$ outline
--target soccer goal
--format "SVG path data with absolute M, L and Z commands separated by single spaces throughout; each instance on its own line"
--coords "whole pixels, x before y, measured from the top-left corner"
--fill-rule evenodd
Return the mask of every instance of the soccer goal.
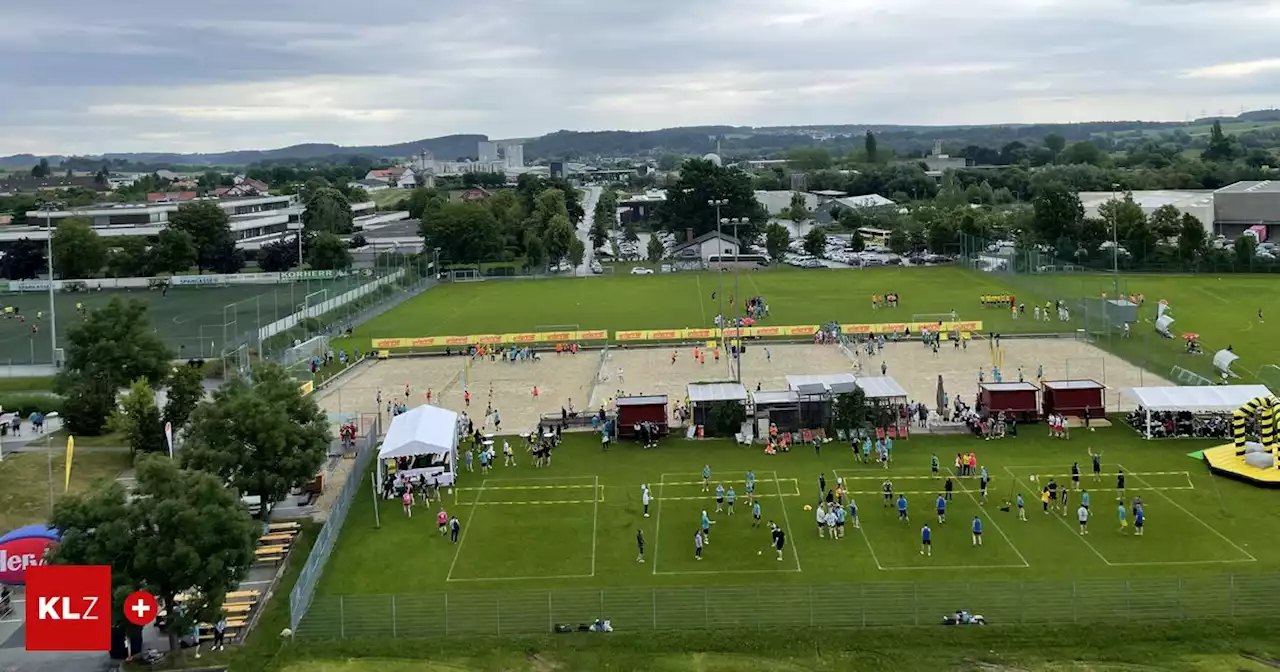
M 1215 383 L 1208 378 L 1195 372 L 1180 366 L 1173 366 L 1170 372 L 1170 380 L 1181 386 L 1210 386 Z
M 309 376 L 309 363 L 314 358 L 322 358 L 329 352 L 329 337 L 325 335 L 319 335 L 303 341 L 297 341 L 283 352 L 282 361 L 287 369 L 305 368 Z
M 224 350 L 221 354 L 224 379 L 231 380 L 241 378 L 247 378 L 251 377 L 252 359 L 249 344 L 242 344 L 236 348 Z
M 474 282 L 485 280 L 478 269 L 457 269 L 455 270 L 447 271 L 445 275 L 450 281 L 457 282 Z

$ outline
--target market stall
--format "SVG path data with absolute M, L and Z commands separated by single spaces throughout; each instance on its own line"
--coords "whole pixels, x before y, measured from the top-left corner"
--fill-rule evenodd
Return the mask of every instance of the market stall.
M 705 436 L 713 433 L 712 413 L 717 405 L 736 403 L 746 406 L 749 396 L 746 389 L 740 382 L 710 382 L 708 383 L 695 383 L 687 385 L 687 396 L 691 410 L 692 424 L 690 428 L 693 433 L 702 432 Z
M 1002 411 L 1022 422 L 1034 422 L 1039 418 L 1038 403 L 1039 388 L 1031 382 L 986 382 L 979 385 L 979 398 L 982 409 L 994 415 Z
M 1105 415 L 1105 385 L 1089 378 L 1079 380 L 1065 380 L 1043 381 L 1041 391 L 1042 413 L 1047 415 L 1053 413 L 1069 416 L 1083 417 L 1087 412 L 1090 418 L 1100 418 Z
M 664 395 L 644 395 L 618 397 L 614 402 L 618 412 L 617 421 L 618 433 L 621 438 L 636 438 L 641 432 L 641 427 L 648 426 L 651 433 L 657 433 L 653 438 L 664 436 L 669 432 L 668 396 Z
M 438 485 L 453 485 L 456 476 L 457 448 L 461 431 L 458 413 L 437 406 L 421 405 L 397 416 L 392 421 L 378 454 L 379 479 L 390 473 L 398 479 L 404 477 L 412 479 L 422 477 Z

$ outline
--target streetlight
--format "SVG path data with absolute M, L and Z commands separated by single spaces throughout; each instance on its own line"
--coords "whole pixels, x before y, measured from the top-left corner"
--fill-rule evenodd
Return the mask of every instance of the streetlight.
M 51 215 L 60 205 L 55 202 L 45 202 L 40 206 L 45 218 L 47 250 L 46 248 L 48 284 L 48 295 L 50 311 L 51 360 L 55 368 L 58 369 L 56 338 L 56 310 L 54 294 L 54 277 L 52 261 L 52 234 Z
M 433 252 L 434 257 L 433 262 L 433 278 L 437 280 L 442 276 L 439 267 L 439 257 L 442 247 L 434 247 Z
M 709 199 L 707 204 L 715 207 L 716 216 L 715 219 L 718 251 L 717 255 L 720 264 L 723 264 L 723 240 L 721 232 L 721 226 L 722 220 L 720 216 L 721 211 L 721 207 L 729 204 L 728 199 Z M 723 344 L 723 327 L 725 316 L 723 302 L 723 281 L 721 269 L 717 269 L 718 277 L 718 288 L 717 295 L 719 298 L 719 305 L 720 339 Z
M 739 247 L 735 256 L 734 275 L 734 296 L 739 306 L 746 306 L 739 294 L 739 278 L 740 264 L 737 257 L 742 254 L 741 241 L 738 237 L 738 224 L 747 224 L 750 220 L 746 217 L 736 217 L 720 219 L 720 224 L 733 224 L 733 235 Z M 741 353 L 742 339 L 740 333 L 741 327 L 736 316 L 735 318 L 735 334 L 738 343 L 737 368 L 736 377 L 738 382 L 741 383 Z

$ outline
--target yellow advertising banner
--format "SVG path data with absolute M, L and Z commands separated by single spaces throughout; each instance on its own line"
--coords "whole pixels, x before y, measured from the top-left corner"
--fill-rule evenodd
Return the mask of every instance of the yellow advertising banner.
M 614 331 L 614 339 L 617 341 L 641 341 L 649 339 L 649 332 L 646 330 L 629 330 L 625 331 Z
M 472 335 L 468 337 L 471 343 L 490 345 L 500 344 L 503 343 L 503 336 L 499 334 L 481 334 L 479 335 Z
M 309 395 L 314 389 L 314 383 L 311 381 L 307 381 L 299 386 L 300 391 L 303 396 Z
M 849 335 L 885 334 L 902 333 L 908 329 L 914 334 L 919 334 L 925 327 L 934 330 L 939 328 L 939 322 L 903 322 L 899 323 L 851 324 L 841 325 L 842 332 Z M 981 331 L 984 324 L 980 321 L 942 321 L 941 330 L 945 332 L 962 331 Z
M 708 340 L 716 337 L 718 330 L 714 329 L 694 328 L 684 329 L 684 338 L 695 340 Z
M 537 342 L 552 343 L 563 342 L 567 342 L 575 340 L 577 332 L 573 331 L 557 331 L 555 332 L 537 332 Z
M 504 334 L 502 337 L 502 343 L 520 345 L 527 345 L 537 342 L 538 333 L 534 332 L 516 333 Z
M 684 338 L 685 329 L 663 329 L 659 330 L 651 330 L 648 332 L 649 336 L 649 340 L 680 340 Z
M 590 340 L 608 340 L 608 330 L 587 330 L 577 332 L 577 340 L 583 341 Z

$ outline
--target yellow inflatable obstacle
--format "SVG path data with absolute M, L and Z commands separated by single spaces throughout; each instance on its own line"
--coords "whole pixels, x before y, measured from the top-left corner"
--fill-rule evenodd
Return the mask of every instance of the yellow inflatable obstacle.
M 1265 395 L 1251 400 L 1233 412 L 1232 425 L 1233 437 L 1235 449 L 1239 452 L 1244 450 L 1246 446 L 1247 427 L 1250 417 L 1257 413 L 1259 419 L 1261 442 L 1265 451 L 1272 452 L 1276 446 L 1277 413 L 1280 412 L 1280 400 L 1271 395 Z

